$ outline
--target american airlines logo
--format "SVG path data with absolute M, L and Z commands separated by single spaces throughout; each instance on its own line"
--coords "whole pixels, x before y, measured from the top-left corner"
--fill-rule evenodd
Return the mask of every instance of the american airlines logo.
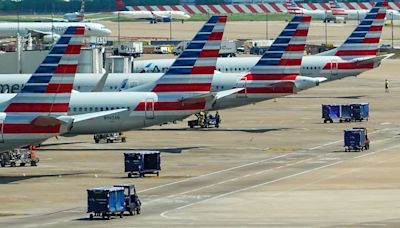
M 10 84 L 12 85 L 6 84 L 0 84 L 0 93 L 16 93 L 20 92 L 20 91 L 23 86 L 24 85 L 16 84 Z

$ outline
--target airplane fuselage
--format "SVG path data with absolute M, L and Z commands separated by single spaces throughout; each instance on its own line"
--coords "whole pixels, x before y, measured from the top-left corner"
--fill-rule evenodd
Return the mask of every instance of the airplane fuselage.
M 0 37 L 15 37 L 18 33 L 22 36 L 26 36 L 30 31 L 38 31 L 49 34 L 53 33 L 59 35 L 63 34 L 66 29 L 70 26 L 81 26 L 85 27 L 85 36 L 107 36 L 111 34 L 111 31 L 101 24 L 88 22 L 79 23 L 73 22 L 52 22 L 54 23 L 48 22 L 22 22 L 20 23 L 9 22 L 5 23 L 0 23 Z

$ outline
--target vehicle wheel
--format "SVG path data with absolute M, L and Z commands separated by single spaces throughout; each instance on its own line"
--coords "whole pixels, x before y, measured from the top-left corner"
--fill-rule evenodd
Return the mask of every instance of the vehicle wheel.
M 5 167 L 5 161 L 3 160 L 2 159 L 0 163 L 1 167 Z
M 106 214 L 104 213 L 102 213 L 102 219 L 106 219 Z
M 139 206 L 136 210 L 136 212 L 138 215 L 141 214 L 141 208 Z
M 324 123 L 328 122 L 326 121 L 328 120 L 324 120 Z
M 95 140 L 95 143 L 99 143 L 99 140 Z
M 90 214 L 89 219 L 92 220 L 93 220 L 93 216 L 94 218 L 93 214 Z
M 130 209 L 129 212 L 130 215 L 134 215 L 134 213 L 132 209 Z
M 122 142 L 125 143 L 126 142 L 126 138 L 122 138 Z
M 159 176 L 159 172 L 157 172 L 157 178 Z
M 24 163 L 20 163 L 20 166 L 23 167 L 27 164 Z
M 37 162 L 35 161 L 31 161 L 30 164 L 32 166 L 37 166 Z
M 107 138 L 106 143 L 110 143 L 110 140 L 108 139 Z
M 344 120 L 340 119 L 339 122 L 342 123 L 343 121 Z
M 10 165 L 11 167 L 15 167 L 16 165 L 16 163 L 15 162 L 11 162 Z
M 190 128 L 193 128 L 195 126 L 191 125 L 190 124 Z
M 132 176 L 132 174 L 130 173 L 128 173 L 128 178 L 131 178 Z
M 330 123 L 333 123 L 333 120 L 331 118 Z
M 124 214 L 122 211 L 119 216 L 121 218 L 123 218 Z

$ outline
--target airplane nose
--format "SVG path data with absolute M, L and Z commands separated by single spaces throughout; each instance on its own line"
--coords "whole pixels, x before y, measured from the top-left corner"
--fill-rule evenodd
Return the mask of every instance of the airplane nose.
M 184 16 L 185 19 L 190 19 L 192 17 L 190 15 L 186 14 Z
M 111 30 L 107 28 L 103 28 L 102 30 L 103 32 L 103 36 L 107 36 L 112 34 Z

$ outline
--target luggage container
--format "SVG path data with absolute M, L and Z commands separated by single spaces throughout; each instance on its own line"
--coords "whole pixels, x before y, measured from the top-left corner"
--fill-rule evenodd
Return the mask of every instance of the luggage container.
M 109 219 L 113 216 L 118 214 L 122 219 L 125 208 L 125 204 L 124 187 L 100 187 L 98 188 L 87 189 L 88 197 L 88 208 L 87 213 L 90 213 L 89 217 L 91 220 L 96 216 L 102 216 L 103 219 Z
M 333 123 L 333 120 L 336 119 L 340 119 L 341 115 L 341 105 L 337 104 L 330 104 L 326 105 L 322 105 L 322 118 L 324 119 L 324 123 L 331 122 L 329 123 Z
M 344 122 L 343 121 L 347 122 L 351 122 L 352 118 L 352 108 L 350 104 L 342 104 L 341 107 L 341 111 L 340 122 Z
M 355 151 L 361 151 L 365 149 L 367 149 L 366 142 L 367 137 L 366 134 L 366 130 L 363 128 L 355 128 L 353 129 L 348 129 L 344 130 L 344 142 L 345 152 L 354 150 Z M 368 149 L 369 147 L 369 142 L 368 144 Z
M 161 160 L 160 153 L 159 151 L 138 151 L 134 152 L 128 152 L 124 153 L 125 172 L 128 172 L 128 177 L 132 177 L 132 175 L 137 175 L 140 177 L 144 177 L 146 173 L 147 174 L 155 174 L 159 177 L 159 172 L 161 169 L 160 164 Z
M 352 106 L 352 116 L 354 121 L 360 121 L 367 120 L 368 122 L 369 114 L 369 103 L 354 103 L 350 106 Z

